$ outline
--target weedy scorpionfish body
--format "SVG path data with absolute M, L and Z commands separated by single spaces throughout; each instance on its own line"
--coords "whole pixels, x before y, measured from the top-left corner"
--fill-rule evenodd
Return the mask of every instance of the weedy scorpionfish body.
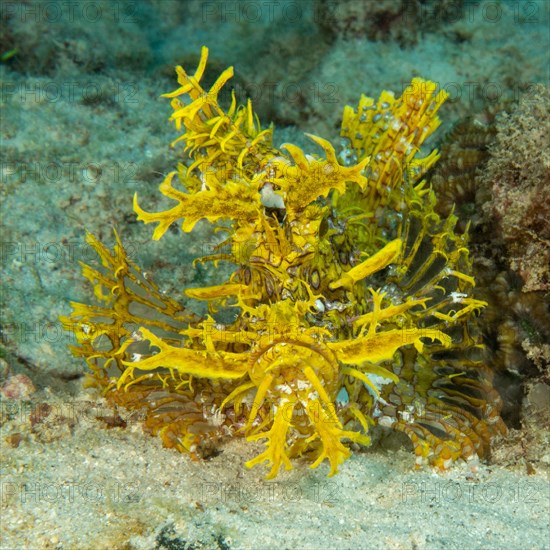
M 202 319 L 162 292 L 128 257 L 118 236 L 113 252 L 91 235 L 86 237 L 101 258 L 101 267 L 82 266 L 84 275 L 92 284 L 99 305 L 73 304 L 73 315 L 62 319 L 68 329 L 76 330 L 78 342 L 72 352 L 86 358 L 91 370 L 88 382 L 100 388 L 111 403 L 145 411 L 147 429 L 159 435 L 166 446 L 203 457 L 229 436 L 265 441 L 265 450 L 246 464 L 250 467 L 266 461 L 270 464 L 268 479 L 276 476 L 281 466 L 292 468 L 291 458 L 302 456 L 315 468 L 327 458 L 331 476 L 351 453 L 350 443 L 369 445 L 369 426 L 377 424 L 405 432 L 413 442 L 417 465 L 427 463 L 443 469 L 459 458 L 467 460 L 486 455 L 492 437 L 504 429 L 499 413 L 500 400 L 492 386 L 474 316 L 486 304 L 474 297 L 466 234 L 456 234 L 454 213 L 444 220 L 434 211 L 436 197 L 422 177 L 438 159 L 437 150 L 419 159 L 420 147 L 440 123 L 436 113 L 447 95 L 433 83 L 415 77 L 400 98 L 384 91 L 378 100 L 362 96 L 356 109 L 345 106 L 341 131 L 342 149 L 338 155 L 328 140 L 308 135 L 319 154 L 307 154 L 295 145 L 272 146 L 272 128 L 262 129 L 250 102 L 238 107 L 234 93 L 228 111 L 219 106 L 218 93 L 234 73 L 228 68 L 207 92 L 200 85 L 209 52 L 204 47 L 194 76 L 177 67 L 179 89 L 166 95 L 171 101 L 175 123 L 189 160 L 166 177 L 159 190 L 176 203 L 171 209 L 153 214 L 143 210 L 135 196 L 134 207 L 140 221 L 157 224 L 152 238 L 159 239 L 175 221 L 191 233 L 199 220 L 206 219 L 226 233 L 225 252 L 204 257 L 199 261 L 232 262 L 233 274 L 219 285 L 186 289 L 187 298 L 209 302 L 210 314 Z M 224 325 L 216 320 L 217 313 L 234 307 L 235 321 Z

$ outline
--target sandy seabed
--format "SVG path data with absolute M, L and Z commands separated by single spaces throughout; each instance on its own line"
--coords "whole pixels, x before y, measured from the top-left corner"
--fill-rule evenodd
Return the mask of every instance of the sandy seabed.
M 190 457 L 162 447 L 158 438 L 144 434 L 140 423 L 126 417 L 127 426 L 107 428 L 111 413 L 101 402 L 84 395 L 68 401 L 52 398 L 40 401 L 39 409 L 28 402 L 2 401 L 4 420 L 0 435 L 2 458 L 1 483 L 1 549 L 129 549 L 336 548 L 546 549 L 550 524 L 550 484 L 545 473 L 529 475 L 499 466 L 459 464 L 441 475 L 427 469 L 414 471 L 414 455 L 406 449 L 358 451 L 340 467 L 339 474 L 329 479 L 327 463 L 312 471 L 304 461 L 295 460 L 291 471 L 282 471 L 275 480 L 265 481 L 266 467 L 245 468 L 244 464 L 263 448 L 235 438 L 219 446 L 219 454 L 207 460 L 193 461 Z M 8 446 L 9 434 L 19 434 L 17 447 Z

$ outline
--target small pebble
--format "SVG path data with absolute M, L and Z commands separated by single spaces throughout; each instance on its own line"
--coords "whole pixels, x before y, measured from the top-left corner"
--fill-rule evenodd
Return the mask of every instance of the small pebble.
M 36 389 L 32 381 L 27 375 L 22 374 L 18 374 L 9 377 L 3 385 L 0 392 L 3 397 L 7 399 L 24 399 L 30 397 L 36 390 Z

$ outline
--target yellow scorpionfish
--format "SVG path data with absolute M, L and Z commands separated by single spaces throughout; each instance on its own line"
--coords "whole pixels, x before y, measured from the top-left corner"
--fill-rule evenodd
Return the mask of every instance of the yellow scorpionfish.
M 72 353 L 85 358 L 90 368 L 89 383 L 100 388 L 110 404 L 144 412 L 146 430 L 159 435 L 165 446 L 200 457 L 230 436 L 265 441 L 265 450 L 245 464 L 249 467 L 268 461 L 270 479 L 300 456 L 315 468 L 327 458 L 332 476 L 351 453 L 350 444 L 369 445 L 369 426 L 379 425 L 406 433 L 413 444 L 417 463 L 446 468 L 455 460 L 486 456 L 492 437 L 505 429 L 499 415 L 500 400 L 492 385 L 475 317 L 486 304 L 474 297 L 467 234 L 455 233 L 456 215 L 443 219 L 433 210 L 437 198 L 422 177 L 439 158 L 436 150 L 419 159 L 419 148 L 441 123 L 436 114 L 447 95 L 433 83 L 415 77 L 399 98 L 385 90 L 377 101 L 362 95 L 356 109 L 346 105 L 341 129 L 342 147 L 338 154 L 327 140 L 309 134 L 314 155 L 290 143 L 274 148 L 271 127 L 262 129 L 250 103 L 238 105 L 233 91 L 227 111 L 219 105 L 218 94 L 233 75 L 232 67 L 223 72 L 208 91 L 201 86 L 209 50 L 204 46 L 196 73 L 190 75 L 177 66 L 178 89 L 163 96 L 171 99 L 174 121 L 188 158 L 160 184 L 160 192 L 175 203 L 168 211 L 146 212 L 134 196 L 134 209 L 140 221 L 156 224 L 152 239 L 159 240 L 172 224 L 180 221 L 183 232 L 192 232 L 199 221 L 205 219 L 226 235 L 218 251 L 197 261 L 231 262 L 232 274 L 217 285 L 184 290 L 189 302 L 207 301 L 209 314 L 200 316 L 165 294 L 130 260 L 119 238 L 112 252 L 89 233 L 86 240 L 99 253 L 101 267 L 81 266 L 94 291 L 98 305 L 72 304 L 72 315 L 61 320 L 78 337 Z M 230 311 L 232 321 L 224 324 L 219 315 Z

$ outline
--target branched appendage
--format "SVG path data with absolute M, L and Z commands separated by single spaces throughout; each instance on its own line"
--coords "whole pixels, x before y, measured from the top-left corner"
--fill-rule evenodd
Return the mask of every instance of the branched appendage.
M 367 435 L 357 432 L 344 430 L 336 412 L 334 404 L 328 403 L 321 399 L 311 399 L 305 403 L 305 409 L 309 423 L 307 430 L 311 435 L 305 441 L 305 449 L 311 447 L 313 442 L 320 438 L 321 450 L 318 457 L 310 467 L 315 469 L 327 458 L 330 465 L 329 477 L 338 472 L 338 466 L 350 456 L 350 451 L 341 440 L 353 441 L 363 445 L 370 445 L 370 439 Z M 267 439 L 265 451 L 245 464 L 249 468 L 266 461 L 272 465 L 267 479 L 271 479 L 277 475 L 282 464 L 288 470 L 293 467 L 289 458 L 293 453 L 289 443 L 290 436 L 289 432 L 293 431 L 292 421 L 295 410 L 304 408 L 303 401 L 298 402 L 292 396 L 280 398 L 276 406 L 272 426 L 268 431 L 249 435 L 246 440 L 252 441 Z
M 169 210 L 148 213 L 134 197 L 134 209 L 140 221 L 156 224 L 152 239 L 160 239 L 172 224 L 180 222 L 183 232 L 192 232 L 199 221 L 206 220 L 227 234 L 223 251 L 196 261 L 230 261 L 235 267 L 231 276 L 211 286 L 183 289 L 188 300 L 207 301 L 210 313 L 233 308 L 234 319 L 225 326 L 209 315 L 203 318 L 184 312 L 180 304 L 160 291 L 128 258 L 118 237 L 113 253 L 90 234 L 86 239 L 99 255 L 102 267 L 81 266 L 99 305 L 73 304 L 73 314 L 62 321 L 78 337 L 72 352 L 86 359 L 92 370 L 90 377 L 112 403 L 145 412 L 147 430 L 159 435 L 165 445 L 199 457 L 223 436 L 239 436 L 251 441 L 266 439 L 266 449 L 246 464 L 250 467 L 268 461 L 270 480 L 297 455 L 311 459 L 314 469 L 327 459 L 332 476 L 350 455 L 349 442 L 369 445 L 368 426 L 377 423 L 405 432 L 414 444 L 418 464 L 426 462 L 445 469 L 456 459 L 485 455 L 492 436 L 502 428 L 498 400 L 480 355 L 481 343 L 475 329 L 475 314 L 486 304 L 474 296 L 466 235 L 455 233 L 456 215 L 442 220 L 433 207 L 438 199 L 422 177 L 439 158 L 436 150 L 419 159 L 419 150 L 439 124 L 437 113 L 446 96 L 434 83 L 415 78 L 400 97 L 384 90 L 378 100 L 362 96 L 356 109 L 344 108 L 341 134 L 345 147 L 340 156 L 329 141 L 308 134 L 318 154 L 309 154 L 291 143 L 276 149 L 272 143 L 272 128 L 262 129 L 249 101 L 240 107 L 233 92 L 228 110 L 219 106 L 218 95 L 234 73 L 231 67 L 223 72 L 208 91 L 201 85 L 209 50 L 203 47 L 198 67 L 193 76 L 177 67 L 178 89 L 164 96 L 171 100 L 173 120 L 188 158 L 160 184 L 160 192 L 174 202 Z
M 343 438 L 366 446 L 370 445 L 370 439 L 367 435 L 356 432 L 343 430 L 342 425 L 338 418 L 332 404 L 329 410 L 318 400 L 308 403 L 307 408 L 307 414 L 310 420 L 314 430 L 314 434 L 306 440 L 308 444 L 320 437 L 322 448 L 317 460 L 310 467 L 315 468 L 322 463 L 325 458 L 329 459 L 330 467 L 329 476 L 332 476 L 338 472 L 338 466 L 350 456 L 351 452 L 342 442 Z
M 275 412 L 272 426 L 269 431 L 247 436 L 247 441 L 255 441 L 261 439 L 267 439 L 265 451 L 245 464 L 249 468 L 266 461 L 270 462 L 272 466 L 265 479 L 273 479 L 278 473 L 282 463 L 288 471 L 293 468 L 288 455 L 287 440 L 287 434 L 290 428 L 295 403 L 288 402 L 279 407 Z

